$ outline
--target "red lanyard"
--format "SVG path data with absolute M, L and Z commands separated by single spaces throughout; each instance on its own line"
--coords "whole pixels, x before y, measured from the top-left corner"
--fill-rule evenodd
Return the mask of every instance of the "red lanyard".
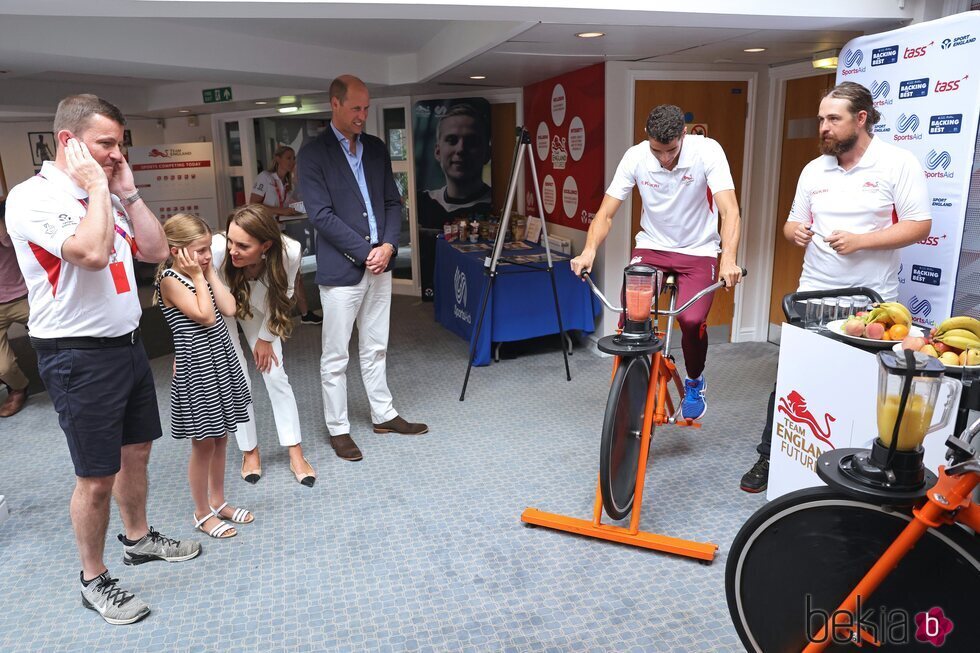
M 281 186 L 282 182 L 276 173 L 273 173 L 274 181 L 274 186 L 276 193 L 278 201 L 278 208 L 283 208 L 285 202 L 286 196 L 286 192 L 284 186 Z M 282 187 L 282 191 L 280 194 L 280 187 Z
M 119 224 L 114 221 L 114 226 L 115 232 L 123 238 L 131 248 L 131 251 L 134 256 L 138 253 L 138 247 L 134 237 L 129 235 L 125 230 L 121 228 Z M 87 210 L 87 201 L 84 199 L 78 199 L 79 203 Z M 115 254 L 115 249 L 113 245 L 112 253 Z M 113 206 L 113 211 L 119 212 Z

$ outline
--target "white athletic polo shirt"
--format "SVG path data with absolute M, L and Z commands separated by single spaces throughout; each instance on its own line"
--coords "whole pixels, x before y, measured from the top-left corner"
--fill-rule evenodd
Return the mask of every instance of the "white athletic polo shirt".
M 900 220 L 930 220 L 930 206 L 925 175 L 919 162 L 911 152 L 873 137 L 869 146 L 856 166 L 847 171 L 841 168 L 836 157 L 829 155 L 820 156 L 807 164 L 801 173 L 794 201 L 788 218 L 789 222 L 811 223 L 814 231 L 826 237 L 836 230 L 859 234 L 881 230 Z M 799 290 L 803 291 L 862 286 L 873 288 L 886 300 L 894 300 L 898 294 L 898 274 L 900 259 L 898 250 L 864 250 L 848 255 L 838 255 L 821 237 L 815 236 L 806 249 Z
M 129 244 L 117 231 L 114 241 L 116 259 L 123 264 L 129 292 L 118 293 L 109 267 L 94 271 L 85 270 L 62 259 L 61 252 L 64 242 L 73 235 L 86 212 L 84 201 L 88 195 L 50 161 L 45 161 L 39 175 L 20 183 L 9 192 L 6 207 L 6 222 L 28 290 L 30 313 L 28 325 L 31 335 L 40 338 L 85 337 L 115 337 L 134 331 L 139 325 L 141 311 L 133 268 L 133 256 Z M 133 227 L 118 198 L 113 195 L 112 200 L 116 225 L 132 237 Z
M 287 193 L 282 181 L 276 173 L 269 171 L 263 171 L 257 175 L 254 182 L 251 190 L 251 194 L 263 196 L 262 204 L 266 206 L 277 208 L 285 208 L 287 201 Z
M 724 151 L 717 141 L 703 136 L 685 135 L 677 164 L 673 170 L 666 171 L 653 154 L 647 140 L 627 149 L 605 194 L 623 201 L 637 185 L 642 200 L 641 229 L 635 240 L 637 248 L 665 251 L 697 256 L 716 256 L 719 251 L 720 236 L 717 229 L 718 215 L 713 195 L 719 192 L 735 188 Z

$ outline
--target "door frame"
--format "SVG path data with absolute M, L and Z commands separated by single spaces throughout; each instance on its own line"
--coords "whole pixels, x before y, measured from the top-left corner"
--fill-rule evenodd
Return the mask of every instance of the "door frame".
M 774 334 L 770 333 L 769 319 L 775 240 L 775 227 L 781 216 L 776 216 L 779 188 L 776 184 L 764 184 L 760 192 L 762 197 L 761 210 L 758 218 L 764 239 L 763 257 L 755 266 L 753 272 L 759 275 L 758 298 L 749 321 L 757 326 L 763 340 L 772 342 Z M 765 167 L 764 180 L 778 179 L 781 161 L 785 96 L 787 81 L 828 74 L 828 69 L 816 69 L 807 61 L 769 69 L 769 91 L 767 124 L 773 127 L 767 140 L 764 163 Z M 778 342 L 778 331 L 774 337 Z
M 746 114 L 745 136 L 743 146 L 742 176 L 740 183 L 742 194 L 739 200 L 740 215 L 745 216 L 745 207 L 751 206 L 750 198 L 752 189 L 750 181 L 753 156 L 754 130 L 757 103 L 755 98 L 758 85 L 758 73 L 753 71 L 659 70 L 646 70 L 630 69 L 627 75 L 628 96 L 626 108 L 628 117 L 625 127 L 627 139 L 632 145 L 634 124 L 636 118 L 634 109 L 637 81 L 747 81 L 747 98 L 748 106 Z M 744 284 L 739 284 L 735 290 L 733 317 L 731 325 L 731 342 L 738 342 L 743 320 L 743 306 L 742 297 Z M 746 245 L 744 217 L 737 257 L 739 261 L 743 261 Z M 624 201 L 622 209 L 624 215 L 632 215 L 632 194 Z M 629 234 L 625 245 L 629 251 L 631 240 L 634 234 Z M 771 272 L 772 262 L 770 253 L 769 267 Z

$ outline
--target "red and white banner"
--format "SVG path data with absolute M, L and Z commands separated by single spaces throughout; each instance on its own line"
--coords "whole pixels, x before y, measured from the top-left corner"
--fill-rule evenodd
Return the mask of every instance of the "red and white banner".
M 552 78 L 524 88 L 524 121 L 531 138 L 545 218 L 550 223 L 582 230 L 587 230 L 601 202 L 604 191 L 604 64 L 598 64 L 570 73 Z M 539 215 L 530 169 L 525 168 L 526 209 L 527 215 Z
M 133 172 L 136 185 L 147 204 L 162 221 L 176 213 L 191 213 L 199 216 L 215 228 L 219 228 L 212 144 L 205 142 L 175 144 L 128 148 L 129 162 Z
M 877 435 L 877 384 L 879 367 L 876 356 L 834 339 L 784 323 L 782 327 L 774 413 L 769 480 L 766 498 L 770 500 L 799 489 L 823 485 L 815 471 L 816 458 L 828 450 L 853 447 L 869 449 Z M 924 443 L 926 466 L 935 472 L 944 460 L 946 439 L 953 432 L 955 413 L 946 426 L 927 436 Z M 950 399 L 947 388 L 940 391 L 933 423 L 940 419 L 946 400 L 959 401 L 959 393 Z
M 925 172 L 932 203 L 932 231 L 925 240 L 901 250 L 900 301 L 909 307 L 917 324 L 932 327 L 951 315 L 959 263 L 977 134 L 980 79 L 976 63 L 980 53 L 980 12 L 973 11 L 852 40 L 841 50 L 836 82 L 854 81 L 868 88 L 883 119 L 874 129 L 876 137 L 914 152 Z

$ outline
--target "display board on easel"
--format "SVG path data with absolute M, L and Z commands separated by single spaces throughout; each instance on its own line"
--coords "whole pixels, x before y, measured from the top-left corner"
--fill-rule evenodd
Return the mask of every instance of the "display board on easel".
M 217 205 L 212 143 L 193 142 L 129 148 L 129 160 L 137 187 L 147 205 L 162 220 L 180 212 L 198 215 L 214 229 L 220 229 Z

